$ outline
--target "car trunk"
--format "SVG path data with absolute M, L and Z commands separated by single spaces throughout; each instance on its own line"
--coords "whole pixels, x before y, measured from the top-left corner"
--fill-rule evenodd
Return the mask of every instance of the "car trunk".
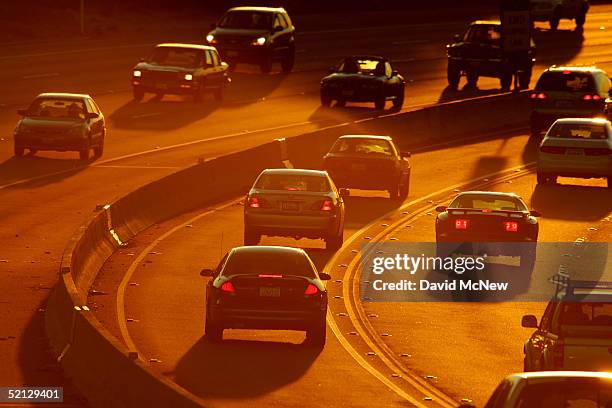
M 235 289 L 235 296 L 227 296 L 225 302 L 226 306 L 251 309 L 292 310 L 298 310 L 303 309 L 306 304 L 312 303 L 310 298 L 305 293 L 307 288 L 310 283 L 308 279 L 303 277 L 261 273 L 256 275 L 238 275 L 231 278 L 231 281 Z
M 564 350 L 563 363 L 563 368 L 567 370 L 596 371 L 612 371 L 612 327 L 598 327 L 594 326 L 588 327 L 569 326 L 562 328 L 562 338 Z
M 303 215 L 328 215 L 329 212 L 321 210 L 325 201 L 332 199 L 319 193 L 313 193 L 302 191 L 283 191 L 261 190 L 253 195 L 259 199 L 260 207 L 256 209 L 258 213 L 263 214 Z

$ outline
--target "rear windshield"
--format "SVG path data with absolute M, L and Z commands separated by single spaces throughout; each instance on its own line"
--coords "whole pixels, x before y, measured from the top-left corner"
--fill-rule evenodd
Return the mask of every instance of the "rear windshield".
M 515 198 L 509 197 L 491 196 L 476 194 L 466 194 L 457 197 L 449 206 L 449 208 L 484 209 L 493 210 L 520 211 L 527 211 L 527 209 L 521 201 Z
M 556 124 L 549 132 L 547 136 L 555 138 L 584 139 L 607 139 L 607 135 L 606 126 L 602 124 L 593 125 L 589 124 Z
M 594 80 L 591 74 L 582 72 L 560 71 L 556 71 L 552 72 L 544 72 L 536 84 L 536 90 L 547 91 L 574 92 L 595 92 L 595 85 Z
M 378 155 L 390 156 L 393 155 L 393 150 L 389 141 L 381 139 L 348 138 L 341 138 L 335 142 L 331 149 L 331 152 L 336 153 L 351 153 L 355 154 Z
M 385 72 L 385 63 L 384 61 L 369 59 L 362 59 L 348 58 L 341 63 L 338 69 L 339 72 L 348 73 L 357 73 L 383 75 Z
M 51 98 L 41 98 L 35 100 L 30 107 L 28 111 L 28 115 L 31 116 L 50 118 L 79 119 L 85 119 L 86 108 L 83 101 Z
M 248 251 L 235 252 L 228 260 L 223 271 L 223 275 L 228 276 L 243 274 L 248 274 L 257 275 L 261 274 L 301 276 L 302 277 L 315 278 L 315 274 L 311 265 L 304 254 L 294 252 L 268 251 L 264 252 Z
M 561 325 L 582 326 L 591 326 L 608 327 L 612 328 L 612 303 L 596 302 L 574 302 L 564 304 L 561 311 L 560 320 Z
M 292 191 L 321 192 L 329 192 L 331 189 L 326 177 L 321 176 L 290 174 L 264 174 L 259 177 L 254 188 L 261 189 L 271 190 Z
M 586 378 L 562 378 L 560 379 L 538 379 L 528 380 L 527 385 L 521 392 L 516 408 L 544 407 L 558 408 L 567 407 L 594 408 L 606 408 L 612 406 L 612 381 Z
M 201 65 L 203 51 L 199 50 L 184 48 L 159 47 L 154 50 L 149 62 L 155 64 L 173 66 L 187 68 L 194 68 Z
M 231 11 L 225 14 L 218 23 L 218 26 L 222 28 L 249 29 L 272 29 L 273 14 L 268 12 L 242 10 L 240 11 Z
M 480 24 L 478 25 L 473 25 L 469 28 L 464 37 L 464 41 L 469 42 L 499 44 L 501 36 L 500 31 L 500 25 L 484 25 Z

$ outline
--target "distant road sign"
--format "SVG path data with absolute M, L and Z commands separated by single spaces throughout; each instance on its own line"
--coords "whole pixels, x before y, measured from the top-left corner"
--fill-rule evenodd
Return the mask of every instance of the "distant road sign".
M 508 53 L 528 51 L 531 45 L 531 31 L 530 4 L 530 0 L 505 0 L 501 2 L 500 18 L 501 24 L 502 50 Z

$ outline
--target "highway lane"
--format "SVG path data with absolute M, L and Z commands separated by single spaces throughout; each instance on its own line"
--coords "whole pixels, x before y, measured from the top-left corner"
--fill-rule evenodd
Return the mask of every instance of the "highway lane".
M 328 405 L 337 405 L 337 396 L 342 395 L 343 403 L 352 405 L 373 398 L 372 390 L 377 386 L 387 389 L 349 358 L 333 337 L 321 354 L 313 358 L 309 366 L 291 372 L 288 379 L 279 373 L 286 368 L 283 364 L 260 367 L 262 360 L 286 351 L 287 343 L 298 344 L 304 339 L 302 333 L 229 330 L 225 337 L 231 340 L 223 345 L 210 345 L 203 340 L 203 280 L 196 274 L 201 267 L 212 267 L 229 248 L 242 244 L 242 206 L 230 202 L 195 220 L 189 214 L 150 229 L 141 237 L 137 237 L 130 248 L 122 250 L 108 262 L 95 289 L 111 293 L 128 267 L 133 268 L 125 296 L 125 318 L 134 319 L 126 324 L 114 321 L 114 298 L 102 296 L 89 298 L 101 318 L 119 337 L 121 324 L 128 329 L 127 341 L 134 344 L 144 359 L 154 359 L 153 367 L 212 404 L 239 405 L 245 401 L 270 404 L 284 404 L 285 395 L 293 395 L 295 405 L 302 402 L 295 399 L 328 364 L 334 364 L 343 374 L 336 379 L 337 390 L 333 391 L 324 383 L 321 389 L 322 398 Z M 365 303 L 364 307 L 377 333 L 389 333 L 385 340 L 395 355 L 410 354 L 404 366 L 422 376 L 433 375 L 437 377 L 435 384 L 456 398 L 469 397 L 481 403 L 501 377 L 521 367 L 519 346 L 528 334 L 517 326 L 523 312 L 540 313 L 541 304 L 502 304 L 490 305 L 419 303 Z M 412 200 L 461 182 L 528 162 L 533 157 L 525 135 L 458 146 L 413 156 Z M 546 191 L 538 199 L 544 213 L 541 226 L 541 241 L 571 241 L 586 234 L 595 221 L 609 215 L 610 193 L 601 181 L 578 182 L 589 187 L 558 187 L 575 196 L 570 202 L 574 207 L 587 200 L 599 203 L 583 213 L 585 218 L 572 221 L 546 216 L 546 210 L 559 193 Z M 334 278 L 329 284 L 331 313 L 337 320 L 340 331 L 350 342 L 359 355 L 365 355 L 371 348 L 351 333 L 356 330 L 342 314 L 346 312 L 341 284 L 335 281 L 343 278 L 344 269 L 337 265 L 350 262 L 364 235 L 375 236 L 371 231 L 360 231 L 360 238 L 342 251 L 342 257 L 330 259 L 331 254 L 317 241 L 265 237 L 261 243 L 306 247 L 320 269 L 327 267 Z M 376 218 L 394 210 L 394 205 L 381 193 L 360 192 L 347 199 L 347 215 L 346 236 L 351 235 Z M 395 237 L 407 241 L 433 241 L 433 218 L 424 214 Z M 527 174 L 509 183 L 495 184 L 492 189 L 516 191 L 529 201 L 535 186 L 535 175 Z M 245 391 L 236 391 L 230 378 L 245 367 L 257 367 L 253 373 L 239 377 Z M 176 225 L 180 227 L 158 245 L 149 245 Z M 402 216 L 397 211 L 373 226 L 370 230 L 381 230 L 380 224 Z M 371 365 L 390 376 L 390 368 L 376 360 Z M 469 321 L 477 307 L 483 307 L 476 326 Z M 303 348 L 293 347 L 292 352 L 301 360 L 305 352 Z M 356 379 L 363 380 L 369 377 L 368 386 L 354 387 Z M 136 265 L 134 260 L 143 250 L 145 255 Z M 260 377 L 273 378 L 268 382 L 259 381 Z M 465 353 L 466 348 L 474 349 L 475 353 Z M 427 185 L 417 180 L 429 179 Z M 491 152 L 479 156 L 474 152 Z M 398 379 L 398 386 L 407 386 Z M 451 338 L 447 343 L 439 338 Z
M 3 322 L 0 347 L 3 363 L 0 374 L 2 384 L 51 384 L 60 381 L 59 369 L 47 357 L 39 309 L 43 308 L 46 295 L 56 279 L 56 269 L 67 239 L 91 212 L 96 204 L 105 203 L 144 183 L 192 163 L 199 157 L 209 157 L 281 136 L 288 136 L 331 123 L 343 122 L 357 115 L 373 115 L 378 113 L 361 107 L 322 113 L 318 106 L 317 83 L 329 64 L 350 50 L 386 53 L 398 60 L 407 59 L 398 66 L 409 79 L 407 108 L 436 102 L 441 99 L 459 98 L 497 91 L 498 81 L 483 80 L 479 92 L 445 93 L 443 44 L 465 25 L 468 18 L 454 24 L 419 25 L 416 29 L 390 27 L 374 30 L 376 36 L 367 32 L 313 34 L 305 53 L 298 56 L 297 74 L 261 76 L 250 67 L 240 69 L 226 105 L 219 108 L 207 102 L 200 106 L 176 97 L 134 105 L 129 94 L 129 70 L 146 47 L 120 51 L 111 49 L 92 52 L 3 59 L 1 79 L 6 86 L 0 108 L 0 186 L 49 174 L 55 175 L 1 189 L 0 235 L 2 268 L 0 279 L 2 287 L 0 317 Z M 191 141 L 233 135 L 229 138 L 141 156 L 85 168 L 74 159 L 74 153 L 45 153 L 20 161 L 12 158 L 12 130 L 17 119 L 14 109 L 29 102 L 32 96 L 43 90 L 85 91 L 94 94 L 110 120 L 108 140 L 104 160 Z M 584 62 L 596 57 L 605 60 L 607 37 L 600 26 L 610 19 L 609 6 L 597 6 L 590 14 L 582 47 Z M 555 58 L 576 59 L 575 47 L 556 52 Z M 22 77 L 55 73 L 46 67 L 56 67 L 61 71 L 59 76 Z M 551 42 L 564 44 L 567 38 L 547 34 Z M 43 54 L 49 47 L 42 49 L 27 49 L 28 54 Z M 267 132 L 236 134 L 253 129 L 272 129 Z M 385 43 L 390 38 L 409 42 L 397 44 Z

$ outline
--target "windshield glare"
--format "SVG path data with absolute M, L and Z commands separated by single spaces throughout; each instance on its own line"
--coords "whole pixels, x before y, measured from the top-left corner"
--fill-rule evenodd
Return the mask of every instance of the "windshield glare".
M 55 98 L 36 99 L 28 110 L 28 115 L 32 116 L 48 118 L 77 119 L 85 119 L 86 111 L 83 101 L 77 100 L 71 100 Z
M 267 12 L 249 11 L 232 11 L 225 14 L 221 19 L 218 26 L 222 28 L 251 29 L 272 29 L 272 14 Z

